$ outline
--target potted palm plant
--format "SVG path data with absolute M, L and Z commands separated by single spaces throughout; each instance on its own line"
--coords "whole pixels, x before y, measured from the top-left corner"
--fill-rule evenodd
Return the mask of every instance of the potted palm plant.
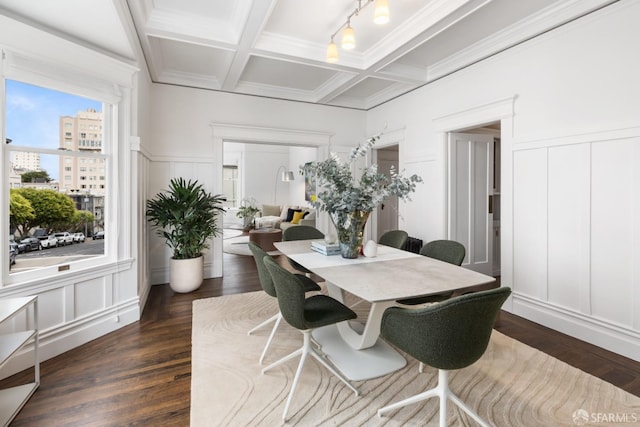
M 146 203 L 146 217 L 153 227 L 157 229 L 157 233 L 173 251 L 173 255 L 170 261 L 170 285 L 173 290 L 181 293 L 190 292 L 198 288 L 203 283 L 204 267 L 202 251 L 209 247 L 209 239 L 218 235 L 220 231 L 218 224 L 218 215 L 225 210 L 221 205 L 225 199 L 220 195 L 213 195 L 204 190 L 203 186 L 196 181 L 187 181 L 182 178 L 175 178 L 170 181 L 169 190 L 160 193 Z

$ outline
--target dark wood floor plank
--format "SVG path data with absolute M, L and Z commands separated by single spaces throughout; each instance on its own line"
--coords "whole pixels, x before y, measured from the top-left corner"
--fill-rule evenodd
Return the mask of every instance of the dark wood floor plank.
M 41 368 L 41 386 L 14 421 L 13 426 L 121 426 L 128 425 L 189 426 L 191 369 L 191 318 L 192 302 L 196 299 L 261 290 L 257 273 L 252 257 L 224 254 L 225 277 L 220 279 L 209 279 L 195 292 L 186 295 L 174 294 L 167 285 L 153 287 L 140 321 L 42 363 Z M 506 312 L 502 312 L 495 328 L 503 333 L 607 381 L 640 397 L 640 363 L 583 342 Z M 27 370 L 0 382 L 0 388 L 26 382 L 33 378 L 33 370 Z

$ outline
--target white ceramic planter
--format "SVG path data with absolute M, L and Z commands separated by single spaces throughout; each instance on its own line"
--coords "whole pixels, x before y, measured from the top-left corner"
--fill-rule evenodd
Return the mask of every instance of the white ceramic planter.
M 202 255 L 201 257 L 189 259 L 170 259 L 170 286 L 174 292 L 181 293 L 189 293 L 199 288 L 203 282 L 204 268 L 204 259 Z

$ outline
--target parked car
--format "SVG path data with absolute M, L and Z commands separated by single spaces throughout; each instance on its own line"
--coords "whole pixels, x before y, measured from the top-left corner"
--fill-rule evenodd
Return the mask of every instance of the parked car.
M 54 235 L 50 235 L 45 239 L 43 239 L 40 241 L 42 248 L 53 248 L 59 246 L 59 242 L 57 237 Z
M 54 236 L 57 237 L 59 246 L 64 246 L 72 244 L 74 243 L 73 235 L 68 232 L 57 232 L 59 233 L 54 233 Z
M 48 236 L 47 231 L 46 229 L 38 228 L 34 230 L 32 237 L 38 238 L 40 240 L 46 239 Z
M 19 248 L 21 252 L 27 252 L 36 250 L 36 251 L 41 249 L 40 241 L 38 238 L 34 237 L 29 237 L 22 239 L 19 243 Z
M 78 233 L 74 233 L 73 237 L 73 241 L 76 243 L 84 242 L 85 241 L 85 237 L 84 233 L 80 232 L 76 232 Z
M 14 242 L 10 242 L 9 249 L 9 269 L 11 269 L 11 266 L 15 264 L 16 260 L 17 252 L 17 244 L 13 245 L 11 244 Z
M 93 240 L 100 239 L 104 239 L 105 233 L 104 231 L 99 231 L 93 235 Z
M 27 245 L 21 241 L 17 242 L 16 241 L 17 247 L 17 252 L 18 254 L 22 253 L 27 252 Z

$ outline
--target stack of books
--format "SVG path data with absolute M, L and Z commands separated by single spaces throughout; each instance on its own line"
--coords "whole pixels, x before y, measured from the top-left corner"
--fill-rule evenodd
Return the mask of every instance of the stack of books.
M 340 254 L 340 248 L 338 243 L 331 244 L 327 244 L 324 240 L 314 240 L 311 244 L 311 249 L 324 255 L 330 256 L 331 255 L 336 255 Z

